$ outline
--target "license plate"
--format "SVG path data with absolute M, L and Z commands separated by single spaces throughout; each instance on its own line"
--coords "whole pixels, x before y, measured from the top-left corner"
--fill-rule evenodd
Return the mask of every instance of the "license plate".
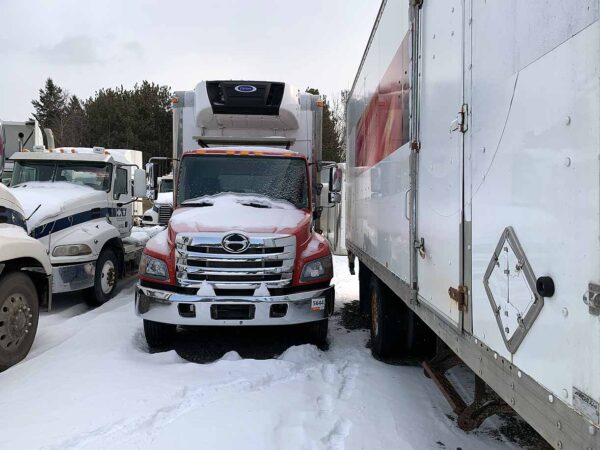
M 311 310 L 314 311 L 321 311 L 325 309 L 325 298 L 313 298 L 311 304 Z

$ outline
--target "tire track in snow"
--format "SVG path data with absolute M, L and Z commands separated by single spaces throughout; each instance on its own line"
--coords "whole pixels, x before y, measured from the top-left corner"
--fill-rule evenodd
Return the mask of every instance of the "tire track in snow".
M 192 389 L 185 387 L 176 392 L 175 401 L 169 405 L 161 407 L 146 415 L 125 421 L 121 420 L 76 435 L 55 445 L 43 447 L 47 450 L 59 450 L 92 446 L 106 448 L 114 448 L 121 447 L 125 444 L 133 445 L 138 447 L 145 443 L 151 442 L 160 430 L 187 412 L 199 407 L 205 406 L 219 400 L 219 394 L 230 395 L 255 392 L 274 385 L 283 384 L 299 380 L 304 381 L 310 378 L 310 372 L 321 371 L 319 366 L 311 365 L 296 371 L 289 368 L 283 376 L 276 377 L 271 373 L 253 380 L 238 380 L 220 385 Z

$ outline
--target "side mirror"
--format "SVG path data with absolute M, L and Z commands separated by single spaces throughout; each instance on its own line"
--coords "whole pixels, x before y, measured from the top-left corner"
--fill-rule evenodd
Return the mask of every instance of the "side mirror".
M 329 173 L 329 191 L 331 192 L 340 193 L 342 186 L 342 179 L 343 175 L 342 173 L 342 169 L 338 167 L 331 167 Z
M 156 167 L 154 163 L 150 162 L 146 164 L 146 197 L 151 200 L 155 200 L 157 195 L 156 188 L 157 190 L 157 184 L 158 179 Z
M 134 174 L 133 181 L 134 179 L 133 188 L 133 196 L 138 198 L 142 198 L 146 197 L 146 172 L 142 169 L 135 169 Z

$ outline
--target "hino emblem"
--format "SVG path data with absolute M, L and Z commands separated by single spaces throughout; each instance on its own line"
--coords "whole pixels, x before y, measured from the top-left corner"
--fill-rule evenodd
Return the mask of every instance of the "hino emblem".
M 222 246 L 227 252 L 232 253 L 241 253 L 248 249 L 250 245 L 249 239 L 245 236 L 241 234 L 237 233 L 232 233 L 225 236 L 222 241 Z

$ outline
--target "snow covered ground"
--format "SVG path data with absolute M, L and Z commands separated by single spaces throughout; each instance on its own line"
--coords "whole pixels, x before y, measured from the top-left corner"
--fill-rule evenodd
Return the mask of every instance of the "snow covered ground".
M 75 296 L 57 298 L 54 311 L 43 315 L 32 351 L 24 362 L 0 374 L 0 449 L 60 449 L 79 448 L 160 449 L 173 448 L 216 449 L 460 449 L 517 448 L 496 433 L 497 421 L 490 420 L 478 433 L 465 434 L 455 426 L 449 406 L 419 367 L 387 365 L 373 359 L 366 345 L 369 336 L 366 331 L 348 331 L 339 324 L 339 315 L 330 324 L 330 349 L 324 352 L 311 345 L 292 346 L 276 357 L 265 359 L 244 359 L 232 350 L 211 363 L 199 364 L 183 359 L 175 350 L 151 354 L 146 347 L 141 322 L 133 313 L 133 278 L 123 283 L 119 296 L 100 308 L 90 309 Z M 338 307 L 358 297 L 357 278 L 349 275 L 344 258 L 335 258 Z M 209 348 L 211 340 L 199 346 Z

